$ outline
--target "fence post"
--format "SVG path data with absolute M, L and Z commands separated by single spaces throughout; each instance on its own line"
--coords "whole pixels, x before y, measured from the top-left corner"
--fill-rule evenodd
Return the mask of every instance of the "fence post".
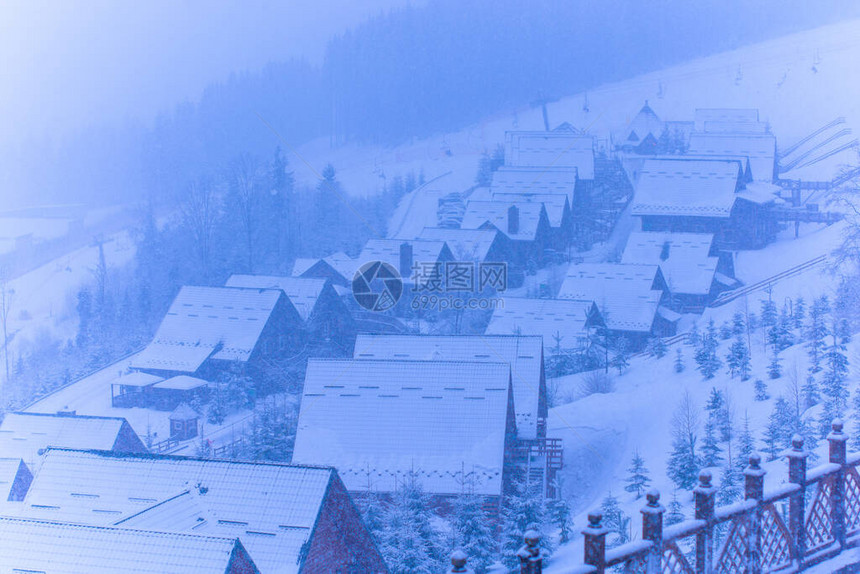
M 835 419 L 832 424 L 832 432 L 828 434 L 827 439 L 829 443 L 829 462 L 840 466 L 839 470 L 835 475 L 831 493 L 831 515 L 832 533 L 835 541 L 844 549 L 845 543 L 845 491 L 846 459 L 846 448 L 847 436 L 843 432 L 843 422 L 839 419 Z
M 588 526 L 583 529 L 582 533 L 584 536 L 584 563 L 595 568 L 595 574 L 604 574 L 606 566 L 606 537 L 609 530 L 601 525 L 603 516 L 599 511 L 588 515 Z
M 748 524 L 747 533 L 748 538 L 745 551 L 746 571 L 752 574 L 760 574 L 762 569 L 761 527 L 762 519 L 762 503 L 764 492 L 764 479 L 766 472 L 760 467 L 761 459 L 760 454 L 752 453 L 749 458 L 749 466 L 744 470 L 745 480 L 745 500 L 753 500 L 757 502 L 756 506 L 747 515 Z
M 649 574 L 657 574 L 662 573 L 663 533 L 663 515 L 666 509 L 659 503 L 660 495 L 656 489 L 652 489 L 646 493 L 647 503 L 641 510 L 642 516 L 642 538 L 653 543 L 647 559 L 646 572 Z
M 706 528 L 696 533 L 696 563 L 695 568 L 697 574 L 711 574 L 713 567 L 713 524 L 716 493 L 716 489 L 712 485 L 712 476 L 709 471 L 705 470 L 699 474 L 699 485 L 694 489 L 695 509 L 695 519 L 706 521 Z
M 448 570 L 448 574 L 473 574 L 473 570 L 467 566 L 467 555 L 461 550 L 455 550 L 451 555 L 451 561 L 452 567 Z
M 542 574 L 542 568 L 543 554 L 540 547 L 540 536 L 538 532 L 534 530 L 527 530 L 524 535 L 524 544 L 517 553 L 520 563 L 520 574 Z
M 791 546 L 792 558 L 798 566 L 802 564 L 806 551 L 805 520 L 805 504 L 807 463 L 808 453 L 804 451 L 804 439 L 799 435 L 795 434 L 792 438 L 791 443 L 792 448 L 787 454 L 789 466 L 789 482 L 799 486 L 799 490 L 789 497 L 789 528 L 792 542 Z

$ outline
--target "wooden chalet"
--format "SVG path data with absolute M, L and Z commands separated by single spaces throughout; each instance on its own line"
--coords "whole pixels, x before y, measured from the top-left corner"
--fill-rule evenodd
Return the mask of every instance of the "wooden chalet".
M 461 225 L 462 229 L 484 229 L 493 228 L 506 235 L 511 244 L 511 265 L 521 269 L 528 265 L 538 265 L 542 262 L 545 250 L 553 246 L 553 233 L 546 210 L 542 203 L 530 203 L 491 201 L 468 201 Z
M 694 132 L 690 137 L 688 153 L 694 155 L 717 156 L 740 156 L 748 158 L 754 181 L 774 182 L 778 176 L 776 156 L 776 137 L 769 133 L 698 132 Z
M 716 247 L 720 249 L 746 249 L 762 247 L 774 239 L 778 225 L 772 209 L 777 199 L 772 192 L 745 185 L 741 173 L 741 163 L 731 160 L 691 160 L 680 157 L 676 159 L 652 159 L 645 162 L 639 175 L 632 204 L 632 214 L 640 218 L 643 231 L 699 233 L 713 234 Z
M 675 233 L 661 232 L 633 232 L 629 237 L 621 260 L 621 264 L 635 264 L 658 265 L 669 289 L 671 309 L 681 312 L 700 312 L 721 292 L 736 285 L 737 281 L 732 278 L 731 254 L 716 251 L 714 247 L 714 237 L 710 234 Z
M 39 520 L 0 517 L 0 553 L 3 571 L 12 573 L 115 574 L 150 574 L 156 572 L 160 574 L 262 574 L 240 541 L 228 533 L 221 537 L 194 535 L 109 527 L 99 527 L 60 522 L 51 519 Z
M 332 285 L 342 287 L 350 287 L 357 268 L 357 261 L 340 251 L 324 258 L 300 258 L 296 260 L 291 274 L 295 277 L 327 279 L 331 281 Z
M 418 238 L 423 240 L 436 241 L 444 241 L 450 249 L 455 261 L 461 262 L 486 263 L 494 263 L 510 261 L 511 256 L 511 246 L 509 238 L 495 228 L 483 229 L 434 228 L 424 228 Z
M 0 458 L 12 458 L 22 460 L 33 470 L 39 469 L 40 458 L 49 447 L 60 447 L 103 450 L 121 453 L 147 453 L 147 448 L 125 418 L 60 414 L 21 412 L 6 413 L 0 427 Z
M 425 361 L 350 359 L 311 359 L 308 365 L 298 423 L 293 463 L 335 466 L 350 493 L 393 493 L 407 481 L 417 480 L 426 493 L 438 498 L 454 497 L 467 489 L 493 502 L 496 507 L 508 484 L 516 431 L 510 365 L 502 362 Z
M 164 377 L 188 375 L 212 381 L 218 373 L 238 365 L 251 374 L 264 365 L 267 358 L 275 358 L 286 354 L 299 343 L 304 324 L 299 313 L 282 291 L 277 289 L 245 289 L 229 287 L 185 287 L 181 289 L 171 305 L 149 345 L 131 361 L 131 369 Z
M 496 308 L 485 331 L 485 335 L 510 335 L 541 336 L 546 349 L 559 348 L 566 351 L 583 351 L 588 345 L 589 331 L 604 325 L 596 304 L 592 301 L 582 301 L 566 299 L 540 299 L 517 297 L 504 297 L 503 304 Z
M 561 299 L 592 301 L 597 305 L 606 328 L 620 336 L 626 337 L 635 348 L 641 347 L 650 336 L 674 336 L 680 316 L 668 307 L 671 295 L 658 265 L 632 265 L 601 263 L 597 264 L 575 264 L 570 266 L 557 297 Z
M 35 520 L 54 520 L 105 528 L 132 529 L 187 537 L 191 535 L 238 540 L 262 573 L 323 574 L 339 572 L 387 573 L 387 568 L 336 471 L 328 468 L 257 462 L 240 462 L 161 455 L 118 455 L 110 452 L 49 449 L 19 511 L 22 517 Z M 198 571 L 190 567 L 181 574 Z M 152 572 L 169 572 L 155 567 Z M 121 567 L 110 572 L 129 571 Z
M 276 289 L 282 291 L 299 314 L 304 324 L 304 333 L 314 341 L 327 341 L 333 338 L 351 340 L 355 333 L 355 326 L 349 309 L 336 291 L 330 279 L 317 278 L 249 275 L 232 275 L 226 283 L 227 287 L 266 289 Z
M 579 179 L 589 182 L 594 180 L 595 141 L 593 136 L 564 129 L 558 129 L 551 131 L 508 131 L 505 135 L 505 166 L 511 168 L 575 168 Z

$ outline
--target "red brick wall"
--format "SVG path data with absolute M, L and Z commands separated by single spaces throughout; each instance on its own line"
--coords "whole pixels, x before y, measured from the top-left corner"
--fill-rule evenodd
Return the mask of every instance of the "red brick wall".
M 380 555 L 355 506 L 340 479 L 335 476 L 330 483 L 328 494 L 321 510 L 301 572 L 303 574 L 387 574 L 388 570 Z

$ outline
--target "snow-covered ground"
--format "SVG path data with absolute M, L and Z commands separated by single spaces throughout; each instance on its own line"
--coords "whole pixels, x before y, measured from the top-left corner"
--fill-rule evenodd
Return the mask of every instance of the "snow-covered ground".
M 860 48 L 860 21 L 849 21 L 741 48 L 588 90 L 588 111 L 583 110 L 584 94 L 571 95 L 547 105 L 551 128 L 565 121 L 606 141 L 610 133 L 626 126 L 647 99 L 656 113 L 664 120 L 692 120 L 696 108 L 759 107 L 761 120 L 769 122 L 782 150 L 836 117 L 845 116 L 847 127 L 858 126 L 860 119 L 860 87 L 855 80 L 857 55 Z M 424 172 L 426 180 L 451 172 L 445 179 L 446 192 L 462 191 L 473 185 L 480 155 L 503 143 L 505 130 L 544 129 L 540 108 L 524 107 L 489 117 L 458 132 L 443 133 L 394 147 L 346 145 L 332 150 L 326 137 L 299 147 L 298 154 L 319 168 L 329 162 L 334 165 L 346 191 L 356 195 L 366 195 L 381 190 L 386 177 Z M 785 176 L 827 181 L 841 164 L 855 161 L 856 155 L 846 151 L 813 166 Z M 317 182 L 315 173 L 301 166 L 298 158 L 289 158 L 294 165 L 297 181 L 313 185 Z M 813 70 L 816 53 L 819 60 Z
M 10 357 L 17 357 L 22 346 L 45 332 L 55 339 L 66 340 L 75 336 L 77 329 L 77 321 L 74 315 L 74 298 L 78 289 L 95 281 L 93 273 L 98 263 L 98 247 L 88 246 L 74 251 L 10 281 L 7 288 L 12 290 L 8 328 Z M 109 268 L 121 267 L 131 261 L 134 255 L 134 244 L 127 232 L 121 232 L 106 238 L 104 245 L 105 262 Z M 0 368 L 0 383 L 5 379 L 5 371 Z

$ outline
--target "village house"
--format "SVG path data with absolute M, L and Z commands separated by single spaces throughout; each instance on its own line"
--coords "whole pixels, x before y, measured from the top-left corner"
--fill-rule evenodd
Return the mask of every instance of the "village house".
M 517 297 L 504 297 L 503 304 L 496 308 L 485 331 L 485 335 L 534 335 L 542 337 L 545 349 L 560 349 L 566 351 L 580 352 L 588 346 L 589 331 L 604 324 L 595 302 L 564 299 L 540 299 Z
M 84 449 L 96 449 L 121 453 L 147 453 L 147 447 L 124 418 L 116 417 L 89 416 L 69 414 L 56 414 L 21 412 L 6 413 L 0 426 L 0 457 L 23 460 L 29 468 L 35 470 L 39 468 L 41 455 L 50 447 L 62 447 Z
M 22 459 L 18 458 L 4 458 L 0 457 L 0 513 L 2 515 L 4 507 L 3 502 L 18 502 L 23 501 L 33 479 L 33 475 L 30 469 Z
M 505 135 L 505 166 L 511 168 L 575 168 L 578 179 L 582 180 L 587 184 L 595 179 L 595 142 L 594 137 L 569 130 L 558 128 L 552 131 L 508 131 Z
M 537 440 L 545 437 L 547 409 L 543 342 L 539 336 L 478 336 L 390 335 L 358 334 L 353 357 L 357 359 L 427 361 L 504 362 L 510 365 L 512 373 L 513 396 L 516 413 L 516 423 L 519 440 Z
M 620 149 L 640 154 L 655 153 L 659 140 L 665 129 L 665 124 L 654 111 L 646 100 L 644 105 L 622 131 L 615 135 L 616 144 Z
M 233 275 L 227 280 L 226 287 L 265 289 L 276 289 L 282 291 L 299 314 L 304 324 L 304 331 L 311 341 L 320 342 L 330 341 L 334 338 L 349 344 L 354 336 L 355 328 L 349 309 L 335 290 L 330 279 L 315 278 L 248 275 Z
M 713 234 L 703 234 L 656 232 L 633 232 L 629 237 L 621 259 L 621 264 L 635 264 L 658 265 L 669 289 L 670 294 L 670 306 L 675 310 L 681 312 L 700 312 L 722 291 L 736 285 L 737 281 L 732 278 L 733 270 L 731 255 L 725 252 L 718 252 L 714 249 Z
M 530 194 L 494 193 L 491 200 L 495 201 L 525 203 L 540 203 L 544 205 L 552 234 L 552 247 L 557 251 L 563 253 L 569 248 L 574 238 L 575 230 L 573 212 L 567 195 L 550 193 L 544 194 Z
M 580 180 L 577 169 L 572 167 L 560 167 L 554 165 L 546 167 L 515 167 L 503 166 L 493 173 L 493 177 L 489 190 L 490 194 L 504 193 L 513 194 L 562 194 L 567 196 L 571 206 L 580 205 L 588 198 L 587 190 L 583 190 L 582 185 L 578 185 Z
M 428 274 L 423 271 L 432 268 L 436 268 L 456 259 L 445 241 L 440 241 L 417 239 L 408 240 L 392 239 L 372 239 L 367 241 L 358 258 L 359 266 L 370 262 L 379 261 L 386 263 L 399 272 L 405 284 L 409 284 L 413 289 L 421 289 L 423 284 L 428 280 Z
M 713 234 L 716 247 L 720 249 L 746 249 L 762 247 L 774 238 L 779 226 L 771 210 L 777 198 L 773 193 L 745 186 L 741 174 L 741 163 L 731 160 L 688 160 L 682 156 L 677 159 L 650 159 L 645 162 L 636 183 L 631 213 L 640 218 L 643 231 L 702 233 Z
M 511 246 L 511 259 L 509 263 L 519 270 L 528 266 L 539 267 L 543 260 L 544 250 L 552 247 L 553 234 L 546 210 L 542 203 L 530 203 L 491 201 L 469 201 L 460 227 L 464 229 L 481 229 L 494 228 L 507 236 Z
M 292 276 L 296 277 L 328 279 L 336 287 L 350 287 L 358 266 L 356 260 L 342 252 L 338 252 L 323 258 L 297 258 L 292 269 Z
M 217 537 L 159 532 L 131 529 L 98 527 L 58 522 L 53 520 L 36 520 L 0 517 L 0 551 L 4 572 L 25 573 L 150 574 L 154 572 L 161 574 L 266 574 L 259 570 L 239 540 L 234 537 Z
M 650 336 L 674 336 L 680 316 L 667 307 L 671 295 L 658 265 L 630 265 L 606 263 L 594 264 L 575 264 L 570 266 L 558 294 L 558 298 L 591 301 L 597 305 L 606 329 L 618 336 L 626 337 L 634 348 L 640 348 Z
M 694 115 L 694 126 L 696 132 L 717 132 L 732 131 L 736 133 L 765 133 L 767 124 L 759 121 L 759 110 L 752 108 L 696 108 Z
M 757 181 L 772 183 L 778 176 L 776 156 L 776 139 L 774 135 L 767 133 L 698 132 L 694 132 L 690 137 L 688 153 L 695 155 L 716 156 L 739 156 L 748 157 L 753 179 Z
M 348 572 L 385 573 L 387 569 L 342 482 L 334 469 L 270 463 L 222 461 L 161 455 L 122 455 L 100 451 L 49 449 L 22 505 L 21 516 L 37 520 L 53 520 L 103 527 L 238 539 L 262 574 L 328 574 L 339 571 Z
M 176 296 L 149 345 L 130 362 L 132 369 L 163 377 L 186 375 L 212 381 L 218 374 L 237 366 L 251 376 L 258 374 L 267 359 L 285 355 L 298 344 L 303 332 L 303 322 L 301 316 L 282 291 L 275 289 L 244 289 L 228 287 L 206 287 L 184 286 Z
M 455 261 L 461 262 L 484 263 L 498 263 L 510 260 L 511 254 L 511 248 L 510 241 L 507 236 L 494 228 L 486 229 L 428 228 L 423 229 L 418 239 L 433 241 L 444 241 L 450 249 Z
M 298 423 L 293 463 L 332 465 L 337 468 L 349 491 L 355 493 L 393 493 L 409 480 L 417 480 L 425 492 L 440 499 L 468 492 L 485 497 L 497 507 L 510 479 L 508 475 L 516 433 L 510 365 L 502 362 L 428 361 L 347 359 L 311 359 L 308 365 Z

